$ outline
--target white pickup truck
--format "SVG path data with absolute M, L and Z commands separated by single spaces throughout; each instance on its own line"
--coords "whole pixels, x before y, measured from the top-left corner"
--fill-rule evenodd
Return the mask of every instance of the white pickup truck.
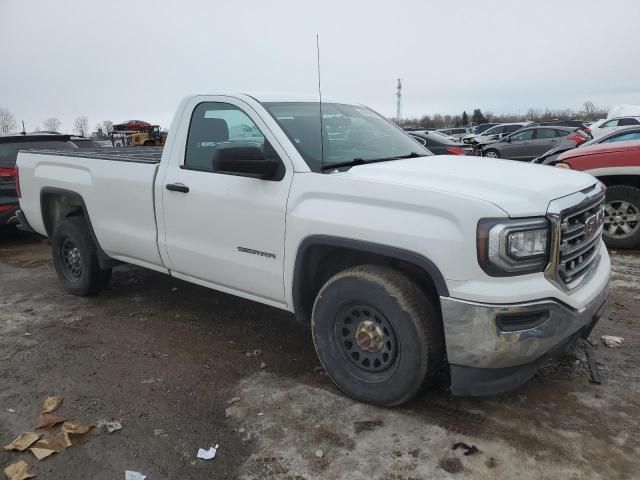
M 179 105 L 164 150 L 154 148 L 21 152 L 17 161 L 20 190 L 20 221 L 24 227 L 50 238 L 55 268 L 63 286 L 74 295 L 94 294 L 108 284 L 114 264 L 125 262 L 156 270 L 184 280 L 293 312 L 300 321 L 309 324 L 318 356 L 329 376 L 346 394 L 363 401 L 390 406 L 407 401 L 440 375 L 447 375 L 454 395 L 487 395 L 514 389 L 532 377 L 544 360 L 581 335 L 587 335 L 602 312 L 608 290 L 611 262 L 602 242 L 604 186 L 589 174 L 505 160 L 458 156 L 435 156 L 390 122 L 364 106 L 330 102 L 318 102 L 236 95 L 189 96 Z

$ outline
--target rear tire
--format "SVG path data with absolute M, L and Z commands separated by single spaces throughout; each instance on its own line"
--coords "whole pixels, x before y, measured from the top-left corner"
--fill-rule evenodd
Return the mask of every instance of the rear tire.
M 434 303 L 405 275 L 389 268 L 372 265 L 363 265 L 340 272 L 327 281 L 318 294 L 313 308 L 312 321 L 313 340 L 319 358 L 327 374 L 344 393 L 357 400 L 384 406 L 394 406 L 408 401 L 435 378 L 444 356 L 444 342 L 440 315 Z
M 606 245 L 611 248 L 627 249 L 640 248 L 640 189 L 635 187 L 624 185 L 614 185 L 607 188 L 606 196 L 605 217 L 604 230 L 603 235 Z
M 55 228 L 51 239 L 53 260 L 54 266 L 61 284 L 69 293 L 80 296 L 92 295 L 97 293 L 107 285 L 111 277 L 111 269 L 100 269 L 97 248 L 90 233 L 88 224 L 83 216 L 75 216 L 66 219 L 59 223 Z

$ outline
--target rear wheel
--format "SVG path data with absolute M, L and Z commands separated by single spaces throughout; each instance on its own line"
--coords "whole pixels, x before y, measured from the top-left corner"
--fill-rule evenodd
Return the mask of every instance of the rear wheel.
M 97 248 L 89 231 L 88 226 L 83 216 L 74 216 L 64 220 L 55 227 L 51 240 L 52 244 L 53 263 L 59 279 L 65 289 L 75 295 L 82 296 L 96 294 L 108 284 L 111 277 L 111 269 L 101 269 L 99 264 Z
M 640 189 L 631 186 L 623 185 L 614 185 L 607 188 L 606 197 L 605 214 L 603 231 L 605 243 L 612 248 L 636 248 L 640 247 Z
M 491 149 L 484 152 L 484 156 L 490 158 L 500 158 L 500 155 L 498 151 L 494 149 Z
M 444 344 L 439 313 L 433 303 L 414 283 L 401 273 L 386 267 L 365 265 L 346 270 L 329 279 L 320 291 L 314 305 L 312 319 L 312 334 L 317 353 L 326 372 L 341 390 L 354 399 L 384 406 L 392 406 L 408 401 L 437 375 L 444 353 Z

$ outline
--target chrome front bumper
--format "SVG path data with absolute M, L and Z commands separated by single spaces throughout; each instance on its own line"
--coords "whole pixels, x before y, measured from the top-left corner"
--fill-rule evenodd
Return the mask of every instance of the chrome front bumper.
M 608 281 L 587 305 L 579 309 L 574 309 L 556 300 L 548 299 L 523 303 L 501 305 L 472 302 L 441 296 L 441 301 L 448 361 L 451 367 L 451 386 L 454 393 L 465 395 L 475 395 L 494 394 L 513 389 L 530 379 L 535 373 L 543 360 L 574 337 L 587 335 L 604 309 L 608 292 Z

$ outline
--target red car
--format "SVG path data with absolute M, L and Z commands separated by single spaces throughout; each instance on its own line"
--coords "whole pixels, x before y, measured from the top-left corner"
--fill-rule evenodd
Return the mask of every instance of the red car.
M 616 248 L 640 248 L 640 141 L 624 141 L 626 142 L 604 143 L 570 150 L 560 155 L 556 166 L 583 171 L 591 174 L 603 182 L 607 187 L 604 226 L 604 240 L 609 247 Z

